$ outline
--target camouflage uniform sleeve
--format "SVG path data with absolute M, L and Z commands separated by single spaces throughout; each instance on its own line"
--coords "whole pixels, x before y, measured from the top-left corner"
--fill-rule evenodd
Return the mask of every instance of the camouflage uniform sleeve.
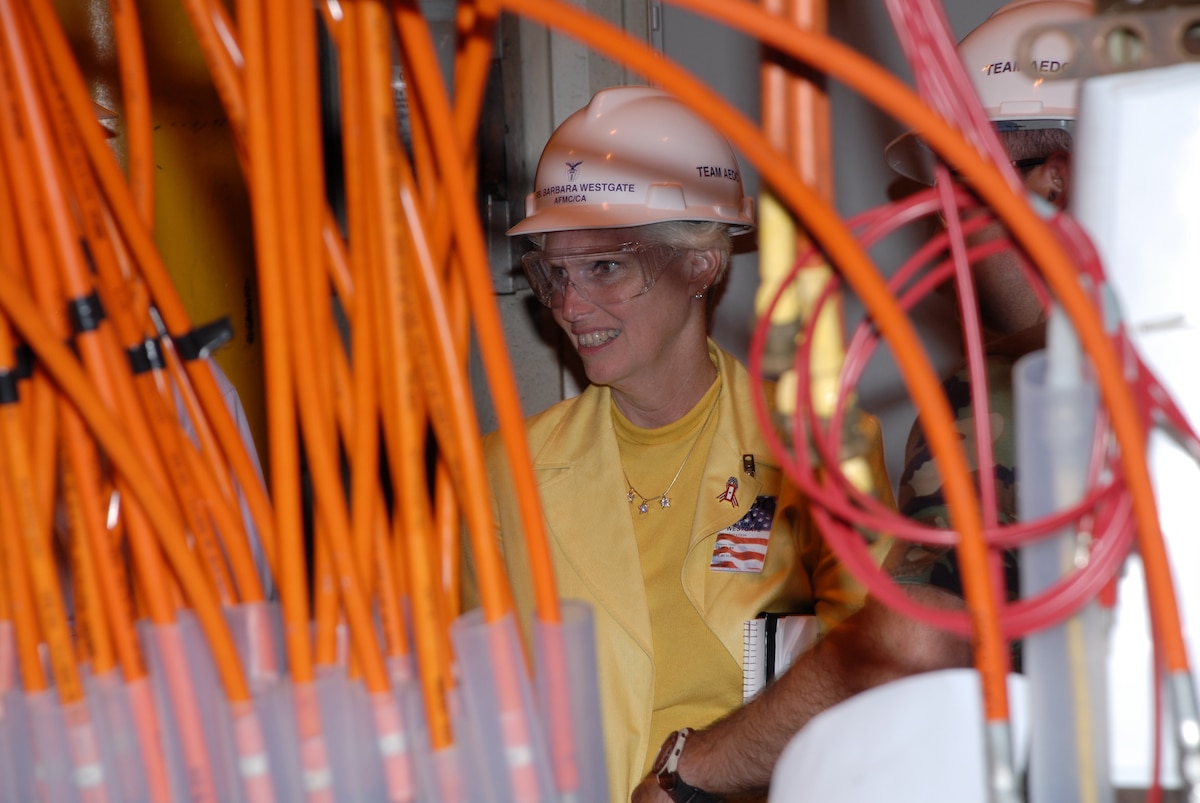
M 995 483 L 999 522 L 1004 525 L 1016 521 L 1016 475 L 1015 471 L 1011 381 L 1012 360 L 1004 357 L 988 358 L 987 368 L 989 419 L 993 457 L 992 474 Z M 932 527 L 950 530 L 951 524 L 940 475 L 920 426 L 914 423 L 906 446 L 905 463 L 898 489 L 898 510 L 906 517 Z M 963 592 L 959 566 L 953 548 L 897 542 L 885 562 L 885 568 L 896 582 L 933 585 L 961 596 Z M 967 372 L 962 368 L 943 383 L 977 486 L 981 476 L 975 444 L 975 423 Z M 1014 599 L 1018 590 L 1015 556 L 1006 552 L 1004 558 L 1007 592 Z

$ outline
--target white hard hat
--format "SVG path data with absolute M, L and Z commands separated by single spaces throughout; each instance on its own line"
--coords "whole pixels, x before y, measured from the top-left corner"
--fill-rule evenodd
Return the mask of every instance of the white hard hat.
M 1032 44 L 1031 57 L 1028 63 L 1018 63 L 1018 44 L 1023 34 L 1031 29 L 1090 17 L 1094 11 L 1089 0 L 1015 0 L 1001 7 L 959 42 L 958 52 L 971 77 L 987 116 L 1003 131 L 1030 128 L 1068 127 L 1077 115 L 1078 79 L 1054 79 L 1051 75 L 1062 70 L 1073 58 L 1072 45 L 1062 36 L 1050 34 L 1038 37 Z
M 987 116 L 1000 131 L 1046 128 L 1071 129 L 1077 113 L 1078 79 L 1054 79 L 1053 74 L 1062 70 L 1073 58 L 1072 45 L 1065 37 L 1051 33 L 1036 37 L 1031 44 L 1031 57 L 1026 63 L 1018 59 L 1018 46 L 1023 34 L 1033 29 L 1093 16 L 1091 0 L 1013 0 L 999 8 L 960 41 L 957 49 Z M 890 166 L 899 173 L 921 181 L 929 182 L 931 158 L 927 147 L 910 132 L 888 144 L 885 154 Z
M 659 89 L 642 86 L 622 86 L 597 91 L 587 106 L 573 113 L 553 132 L 539 160 L 534 189 L 526 198 L 526 217 L 507 232 L 512 235 L 595 228 L 622 228 L 666 221 L 715 221 L 729 223 L 733 235 L 753 229 L 753 199 L 744 194 L 739 165 L 728 140 L 677 98 Z

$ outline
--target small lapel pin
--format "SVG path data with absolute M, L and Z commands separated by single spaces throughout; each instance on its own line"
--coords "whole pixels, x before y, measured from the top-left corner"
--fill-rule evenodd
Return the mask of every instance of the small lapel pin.
M 725 489 L 721 494 L 717 496 L 717 500 L 728 502 L 735 508 L 739 506 L 736 495 L 736 491 L 738 487 L 738 482 L 736 478 L 731 476 L 727 481 Z

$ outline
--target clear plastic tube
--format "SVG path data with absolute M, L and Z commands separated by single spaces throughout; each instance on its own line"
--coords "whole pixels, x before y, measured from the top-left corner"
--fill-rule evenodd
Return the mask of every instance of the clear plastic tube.
M 318 672 L 315 685 L 331 770 L 335 801 L 374 801 L 386 799 L 382 765 L 374 735 L 375 731 L 366 704 L 366 695 L 360 682 L 348 680 L 342 666 L 322 667 Z
M 26 694 L 14 689 L 0 695 L 0 802 L 5 803 L 18 803 L 36 800 L 34 745 L 29 736 L 31 729 Z
M 190 688 L 192 680 L 178 640 L 178 624 L 160 625 L 143 622 L 138 627 L 154 699 L 162 757 L 172 800 L 181 799 L 214 800 L 208 752 Z
M 268 688 L 287 673 L 288 667 L 284 645 L 282 610 L 279 603 L 271 602 L 242 603 L 223 610 L 242 663 L 247 679 L 252 689 Z
M 593 617 L 590 607 L 578 600 L 563 600 L 561 607 L 562 620 L 557 623 L 535 622 L 533 627 L 536 689 L 544 729 L 550 744 L 552 766 L 559 798 L 564 803 L 605 803 L 609 798 L 601 718 Z
M 85 691 L 97 733 L 102 734 L 99 747 L 113 800 L 123 803 L 138 803 L 151 799 L 143 756 L 136 728 L 128 689 L 119 672 L 112 671 L 101 675 L 89 675 L 84 678 Z
M 1051 628 L 1028 635 L 1022 652 L 1031 695 L 1031 753 L 1029 765 L 1029 803 L 1069 800 L 1091 803 L 1106 803 L 1113 799 L 1107 758 L 1106 637 L 1103 614 L 1096 603 L 1091 603 L 1076 615 Z M 1053 364 L 1044 350 L 1023 357 L 1014 368 L 1016 423 L 1016 462 L 1022 469 L 1017 491 L 1018 515 L 1024 520 L 1034 520 L 1075 504 L 1085 495 L 1091 466 L 1098 397 L 1095 383 L 1079 375 L 1078 366 Z M 1037 594 L 1077 568 L 1088 555 L 1081 533 L 1072 528 L 1019 549 L 1022 595 Z
M 254 704 L 262 730 L 263 744 L 272 777 L 275 799 L 279 801 L 304 801 L 308 803 L 329 803 L 332 797 L 306 797 L 304 790 L 305 775 L 299 742 L 295 708 L 296 690 L 288 679 L 282 678 L 274 683 L 258 687 L 254 694 Z
M 70 751 L 62 749 L 68 742 L 67 728 L 63 710 L 56 691 L 51 690 L 24 695 L 28 711 L 29 730 L 17 735 L 31 747 L 28 764 L 38 793 L 34 798 L 46 803 L 80 803 L 74 785 L 74 769 Z
M 550 773 L 551 764 L 540 721 L 533 703 L 532 692 L 524 664 L 522 646 L 511 611 L 496 622 L 486 623 L 481 608 L 458 617 L 452 627 L 452 637 L 460 663 L 465 714 L 477 739 L 482 782 L 494 791 L 496 803 L 526 803 L 551 800 L 556 797 Z

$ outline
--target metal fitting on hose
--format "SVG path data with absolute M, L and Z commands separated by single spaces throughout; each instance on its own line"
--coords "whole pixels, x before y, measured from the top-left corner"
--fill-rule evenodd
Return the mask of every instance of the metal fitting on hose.
M 1010 726 L 1007 720 L 987 722 L 985 735 L 987 748 L 989 796 L 990 803 L 1023 803 L 1020 780 L 1016 772 L 1013 757 Z
M 1179 749 L 1180 770 L 1189 803 L 1200 803 L 1200 710 L 1198 710 L 1195 688 L 1190 673 L 1186 671 L 1178 671 L 1168 675 L 1167 684 L 1174 715 Z

